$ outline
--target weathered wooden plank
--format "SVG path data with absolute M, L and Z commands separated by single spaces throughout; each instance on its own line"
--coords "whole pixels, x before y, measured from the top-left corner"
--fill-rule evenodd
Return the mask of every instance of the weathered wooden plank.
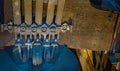
M 63 11 L 65 2 L 65 0 L 58 0 L 58 4 L 57 11 L 56 18 L 55 22 L 58 24 L 61 24 L 62 20 Z
M 76 53 L 81 64 L 81 67 L 83 71 L 95 71 L 93 64 L 92 64 L 88 54 L 87 55 L 87 50 L 83 49 L 79 49 L 75 51 L 77 52 Z
M 4 0 L 4 23 L 7 24 L 9 20 L 13 20 L 13 11 L 12 0 Z
M 42 24 L 42 20 L 43 8 L 43 0 L 36 0 L 36 7 L 35 16 L 35 20 L 38 25 L 41 25 Z
M 46 23 L 49 25 L 52 23 L 54 16 L 55 3 L 56 0 L 49 0 L 48 4 L 47 13 Z
M 24 9 L 25 19 L 25 23 L 29 25 L 33 24 L 32 23 L 32 0 L 24 0 Z
M 14 23 L 16 24 L 20 24 L 21 23 L 21 19 L 20 6 L 20 0 L 12 0 L 13 2 L 12 1 L 13 5 L 13 11 Z
M 44 3 L 48 3 L 48 0 L 43 0 Z M 57 0 L 55 2 L 55 4 L 57 4 Z

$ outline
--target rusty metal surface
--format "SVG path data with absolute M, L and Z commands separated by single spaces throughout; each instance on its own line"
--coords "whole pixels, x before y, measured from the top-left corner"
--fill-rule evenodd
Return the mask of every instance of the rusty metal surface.
M 74 23 L 72 32 L 61 33 L 60 40 L 60 44 L 67 44 L 68 46 L 68 47 L 76 49 L 84 48 L 88 49 L 97 50 L 107 50 L 111 48 L 112 37 L 114 29 L 116 14 L 112 14 L 114 15 L 110 18 L 108 18 L 108 16 L 110 13 L 110 12 L 98 10 L 94 8 L 90 5 L 89 0 L 66 0 L 65 7 L 63 15 L 63 21 L 66 20 L 67 20 L 71 17 L 73 19 L 73 23 Z

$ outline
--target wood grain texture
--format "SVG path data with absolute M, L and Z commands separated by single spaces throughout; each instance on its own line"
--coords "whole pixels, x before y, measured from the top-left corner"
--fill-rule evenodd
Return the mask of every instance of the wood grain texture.
M 36 4 L 35 15 L 35 20 L 38 25 L 41 25 L 42 24 L 42 20 L 43 8 L 43 0 L 36 0 Z
M 49 0 L 43 0 L 44 3 L 48 3 Z M 55 4 L 57 5 L 57 1 L 59 0 L 55 0 Z
M 20 24 L 21 22 L 21 18 L 20 5 L 20 0 L 12 0 L 13 2 L 12 1 L 13 5 L 12 3 L 13 7 L 13 11 L 14 23 L 16 24 Z
M 65 0 L 58 0 L 58 4 L 57 11 L 56 18 L 55 22 L 60 25 L 62 21 L 63 12 L 64 8 Z
M 47 14 L 46 23 L 49 25 L 52 23 L 54 16 L 55 2 L 56 0 L 49 0 L 48 3 Z
M 25 19 L 25 23 L 29 25 L 33 24 L 32 23 L 32 0 L 24 0 L 24 9 Z
M 65 12 L 63 14 L 63 21 L 64 21 L 70 18 L 71 17 L 73 21 L 73 28 L 72 32 L 61 33 L 60 38 L 60 42 L 61 44 L 65 44 L 69 46 L 68 47 L 76 49 L 85 48 L 85 49 L 98 50 L 98 51 L 103 50 L 107 50 L 111 49 L 111 44 L 113 39 L 111 38 L 113 38 L 113 34 L 115 23 L 116 13 L 113 14 L 112 17 L 108 17 L 110 13 L 109 11 L 105 11 L 99 10 L 94 8 L 90 5 L 89 0 L 77 0 L 75 1 L 71 0 L 67 0 L 65 6 L 65 10 L 64 8 Z
M 13 20 L 13 11 L 12 0 L 4 0 L 4 23 L 7 24 L 9 22 L 7 21 Z

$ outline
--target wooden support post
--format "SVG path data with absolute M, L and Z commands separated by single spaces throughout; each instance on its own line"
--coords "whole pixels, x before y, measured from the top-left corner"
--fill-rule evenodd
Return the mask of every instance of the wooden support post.
M 18 24 L 17 25 L 21 23 L 21 19 L 20 6 L 20 0 L 12 0 L 13 2 L 12 6 L 13 4 L 13 14 L 14 20 L 14 24 Z
M 31 25 L 32 23 L 32 0 L 24 0 L 24 10 L 25 18 L 25 22 L 27 25 Z
M 46 23 L 49 25 L 52 23 L 54 16 L 55 3 L 56 0 L 49 0 L 48 4 L 47 13 Z
M 36 5 L 35 16 L 35 20 L 38 25 L 41 25 L 42 24 L 42 20 L 43 8 L 43 0 L 36 0 Z
M 118 37 L 117 36 L 119 35 L 120 28 L 119 30 L 120 26 L 120 22 L 119 24 L 120 20 L 120 15 L 118 14 L 116 18 L 118 21 L 116 22 L 116 26 L 114 34 L 114 39 Z
M 58 4 L 57 11 L 56 18 L 55 22 L 60 25 L 62 21 L 63 10 L 64 8 L 65 0 L 58 0 Z
M 44 3 L 48 3 L 48 0 L 43 0 Z M 57 4 L 57 0 L 55 2 L 56 6 Z

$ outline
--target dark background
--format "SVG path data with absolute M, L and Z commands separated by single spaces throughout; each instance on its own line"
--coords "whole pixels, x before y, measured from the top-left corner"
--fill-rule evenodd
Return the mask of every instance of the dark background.
M 4 5 L 3 7 L 4 3 L 4 0 L 0 0 L 0 23 L 3 23 L 4 21 Z

